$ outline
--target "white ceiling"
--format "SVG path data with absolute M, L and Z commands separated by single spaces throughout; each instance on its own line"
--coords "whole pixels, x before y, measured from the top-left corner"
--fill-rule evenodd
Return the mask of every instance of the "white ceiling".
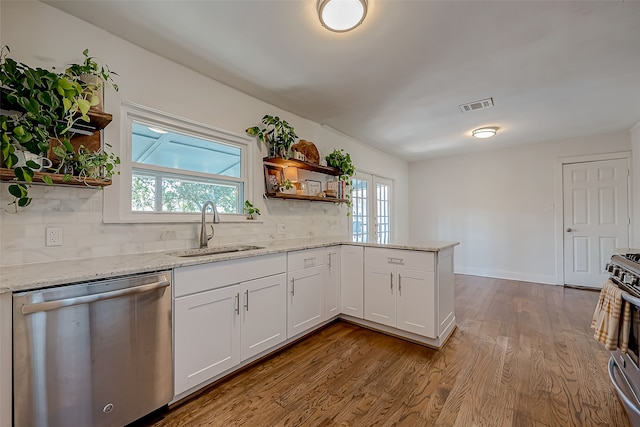
M 322 28 L 315 13 L 316 0 L 262 1 L 68 1 L 46 0 L 50 4 L 144 48 L 283 109 L 331 127 L 364 142 L 411 161 L 489 148 L 541 142 L 628 130 L 640 121 L 640 1 L 441 1 L 369 0 L 370 8 L 365 22 L 353 32 L 338 34 Z M 463 114 L 458 105 L 492 96 L 496 107 Z M 472 129 L 482 126 L 500 126 L 497 137 L 487 140 L 476 140 L 470 136 Z

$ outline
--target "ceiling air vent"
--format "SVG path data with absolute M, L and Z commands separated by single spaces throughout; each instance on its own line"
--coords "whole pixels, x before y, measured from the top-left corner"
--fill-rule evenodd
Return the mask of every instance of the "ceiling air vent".
M 461 111 L 464 113 L 487 108 L 493 107 L 494 103 L 492 98 L 489 98 L 465 104 L 461 104 L 460 107 Z

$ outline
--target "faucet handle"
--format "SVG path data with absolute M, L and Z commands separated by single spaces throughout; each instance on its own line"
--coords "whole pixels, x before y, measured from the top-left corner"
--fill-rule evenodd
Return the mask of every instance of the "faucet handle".
M 211 229 L 211 234 L 208 234 L 207 232 L 206 238 L 207 236 L 207 241 L 209 241 L 213 238 L 214 234 L 214 227 L 211 223 L 210 225 Z

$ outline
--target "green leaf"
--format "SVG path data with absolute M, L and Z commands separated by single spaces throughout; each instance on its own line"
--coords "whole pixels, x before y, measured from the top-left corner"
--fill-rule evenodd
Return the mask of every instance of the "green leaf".
M 41 165 L 32 160 L 30 160 L 26 162 L 26 166 L 27 166 L 32 169 L 37 170 L 39 170 L 41 167 Z
M 50 176 L 48 175 L 43 175 L 42 178 L 43 182 L 49 185 L 53 185 L 53 182 Z
M 31 168 L 27 167 L 18 167 L 14 169 L 14 172 L 19 181 L 24 181 L 29 183 L 33 182 L 34 172 Z
M 26 198 L 26 197 L 24 198 L 20 198 L 18 201 L 18 206 L 22 207 L 26 207 L 27 206 L 31 203 L 32 199 L 30 198 Z
M 8 186 L 8 190 L 10 194 L 16 198 L 21 198 L 25 197 L 28 193 L 26 186 L 25 186 L 21 184 L 13 184 Z

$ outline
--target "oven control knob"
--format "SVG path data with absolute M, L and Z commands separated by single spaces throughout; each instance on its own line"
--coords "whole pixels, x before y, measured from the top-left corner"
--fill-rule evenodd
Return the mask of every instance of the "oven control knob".
M 613 272 L 613 276 L 617 278 L 618 277 L 620 276 L 621 272 L 622 271 L 618 268 L 614 268 Z
M 605 267 L 605 270 L 609 272 L 612 272 L 613 270 L 613 265 L 609 263 L 607 263 Z
M 624 273 L 622 277 L 622 282 L 626 284 L 632 284 L 634 280 L 634 279 L 633 275 Z

